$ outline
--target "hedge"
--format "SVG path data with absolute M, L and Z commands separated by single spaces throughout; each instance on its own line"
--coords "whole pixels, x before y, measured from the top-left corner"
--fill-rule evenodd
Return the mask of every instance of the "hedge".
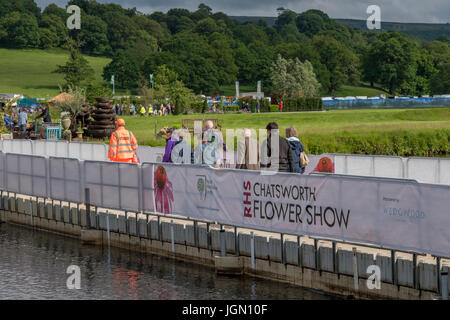
M 322 100 L 319 98 L 286 98 L 283 100 L 283 112 L 309 111 L 322 111 Z
M 270 112 L 279 112 L 279 105 L 270 105 Z
M 249 103 L 251 108 L 251 112 L 254 112 L 256 108 L 257 102 L 257 100 L 252 98 L 246 97 L 242 98 L 239 98 L 238 103 L 238 104 L 241 110 L 243 107 L 244 102 L 245 102 Z M 270 105 L 267 99 L 261 99 L 260 102 L 261 103 L 260 107 L 260 111 L 263 112 L 270 112 Z
M 235 106 L 231 105 L 229 106 L 225 106 L 223 107 L 225 112 L 237 112 L 241 109 L 240 108 L 239 106 Z

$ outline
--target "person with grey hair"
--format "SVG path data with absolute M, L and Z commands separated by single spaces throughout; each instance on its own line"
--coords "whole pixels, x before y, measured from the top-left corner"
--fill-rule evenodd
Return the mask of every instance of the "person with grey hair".
M 224 155 L 222 151 L 226 151 L 226 144 L 224 143 L 222 135 L 220 131 L 214 128 L 214 122 L 208 119 L 205 123 L 203 133 L 197 137 L 199 140 L 199 145 L 195 148 L 194 157 L 195 157 L 194 162 L 195 164 L 206 165 L 218 168 L 223 164 Z

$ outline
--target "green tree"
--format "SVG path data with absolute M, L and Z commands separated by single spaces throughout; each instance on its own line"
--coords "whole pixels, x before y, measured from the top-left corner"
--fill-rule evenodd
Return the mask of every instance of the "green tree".
M 272 65 L 271 70 L 271 77 L 273 90 L 285 97 L 299 97 L 303 96 L 308 97 L 312 97 L 317 95 L 320 87 L 320 83 L 317 80 L 313 70 L 312 64 L 307 60 L 303 63 L 296 58 L 294 60 L 290 59 L 286 60 L 279 55 L 277 59 Z
M 446 94 L 450 93 L 450 63 L 446 63 L 441 65 L 440 65 L 438 69 L 438 72 L 433 75 L 430 80 L 430 89 L 432 94 Z
M 68 29 L 61 20 L 59 16 L 52 14 L 43 14 L 39 23 L 41 38 L 41 47 L 47 48 L 52 47 L 57 47 L 63 44 L 64 40 L 68 34 Z
M 94 16 L 82 13 L 82 27 L 79 33 L 80 38 L 84 43 L 82 48 L 83 52 L 93 55 L 109 55 L 111 52 L 111 48 L 107 36 L 107 25 L 100 17 Z
M 159 41 L 162 41 L 164 36 L 164 32 L 162 27 L 159 23 L 154 20 L 153 20 L 146 16 L 142 16 L 138 15 L 140 16 L 135 16 L 132 18 L 133 20 L 139 28 L 145 31 L 151 36 Z
M 109 43 L 114 50 L 121 49 L 125 50 L 129 48 L 136 39 L 138 35 L 138 28 L 133 20 L 129 17 L 123 14 L 121 14 L 115 11 L 107 12 L 103 20 L 107 23 L 107 35 Z
M 41 48 L 45 49 L 49 48 L 53 48 L 58 46 L 60 42 L 60 39 L 57 34 L 53 30 L 46 28 L 39 28 L 40 40 L 40 44 Z
M 312 43 L 320 56 L 320 61 L 326 68 L 328 72 L 329 81 L 326 81 L 327 85 L 323 88 L 326 89 L 328 94 L 332 94 L 336 90 L 340 88 L 340 86 L 347 82 L 357 71 L 359 61 L 356 55 L 349 49 L 332 37 L 322 36 L 315 36 Z
M 211 43 L 214 54 L 213 59 L 214 63 L 218 70 L 217 77 L 219 84 L 228 84 L 233 83 L 236 79 L 238 69 L 234 62 L 233 53 L 228 41 L 224 40 L 216 40 Z
M 63 23 L 66 21 L 69 16 L 69 14 L 64 9 L 57 6 L 57 5 L 53 3 L 51 4 L 50 4 L 45 8 L 43 12 L 43 16 L 46 15 L 53 15 L 58 16 L 58 17 L 61 21 Z
M 38 47 L 40 43 L 39 29 L 36 17 L 29 13 L 16 11 L 6 15 L 0 19 L 0 43 L 2 46 L 19 48 L 34 47 Z
M 184 86 L 183 82 L 178 79 L 178 74 L 174 71 L 168 68 L 164 65 L 157 67 L 155 73 L 154 80 L 156 92 L 155 91 L 155 96 L 159 97 L 159 99 L 168 98 L 170 102 L 175 105 L 175 110 L 174 114 L 178 114 L 182 113 L 185 109 L 190 107 L 195 97 L 192 91 Z
M 134 60 L 126 51 L 120 50 L 115 53 L 111 62 L 104 68 L 103 77 L 104 80 L 109 81 L 113 74 L 117 80 L 119 88 L 130 89 L 135 88 L 140 75 L 139 68 Z
M 370 45 L 364 58 L 364 73 L 366 78 L 372 82 L 376 81 L 383 85 L 388 90 L 390 94 L 394 94 L 398 92 L 405 94 L 414 94 L 416 87 L 416 79 L 418 52 L 417 45 L 405 35 L 395 32 L 386 32 L 378 35 L 377 40 Z
M 82 44 L 79 39 L 75 40 L 71 38 L 66 38 L 66 47 L 69 52 L 69 58 L 65 65 L 58 65 L 57 69 L 52 72 L 57 73 L 64 74 L 64 78 L 66 82 L 66 87 L 79 87 L 84 81 L 88 81 L 93 78 L 94 71 L 87 60 L 82 56 L 79 50 Z
M 194 30 L 197 33 L 201 35 L 208 36 L 215 32 L 219 30 L 217 25 L 215 21 L 211 18 L 208 17 L 198 22 Z

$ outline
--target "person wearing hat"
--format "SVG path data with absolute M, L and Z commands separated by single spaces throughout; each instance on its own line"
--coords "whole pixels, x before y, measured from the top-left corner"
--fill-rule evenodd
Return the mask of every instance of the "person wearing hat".
M 117 162 L 138 163 L 138 159 L 135 151 L 137 150 L 138 146 L 137 142 L 132 132 L 125 129 L 125 121 L 122 119 L 118 119 L 116 122 L 116 129 L 111 135 L 108 157 L 111 161 Z

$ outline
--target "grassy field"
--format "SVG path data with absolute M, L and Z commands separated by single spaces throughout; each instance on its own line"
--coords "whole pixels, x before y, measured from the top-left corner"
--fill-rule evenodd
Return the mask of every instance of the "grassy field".
M 165 144 L 165 140 L 156 138 L 155 132 L 166 126 L 181 128 L 181 119 L 186 118 L 218 118 L 223 129 L 237 129 L 241 128 L 264 129 L 268 122 L 275 121 L 279 124 L 283 137 L 285 128 L 292 125 L 298 129 L 301 141 L 305 144 L 308 152 L 315 154 L 330 152 L 337 153 L 383 154 L 407 156 L 422 156 L 445 155 L 450 153 L 450 108 L 424 109 L 366 110 L 284 113 L 197 115 L 156 117 L 138 117 L 124 116 L 128 129 L 133 131 L 141 145 L 161 146 Z M 232 142 L 226 142 L 231 146 Z
M 0 49 L 0 93 L 20 93 L 39 98 L 49 98 L 59 93 L 59 89 L 58 85 L 64 83 L 63 75 L 51 73 L 59 65 L 64 65 L 68 58 L 68 52 L 61 49 L 43 50 L 32 49 L 28 50 Z M 105 65 L 109 63 L 110 59 L 104 58 L 85 56 L 95 72 L 95 81 L 102 82 L 101 76 Z

